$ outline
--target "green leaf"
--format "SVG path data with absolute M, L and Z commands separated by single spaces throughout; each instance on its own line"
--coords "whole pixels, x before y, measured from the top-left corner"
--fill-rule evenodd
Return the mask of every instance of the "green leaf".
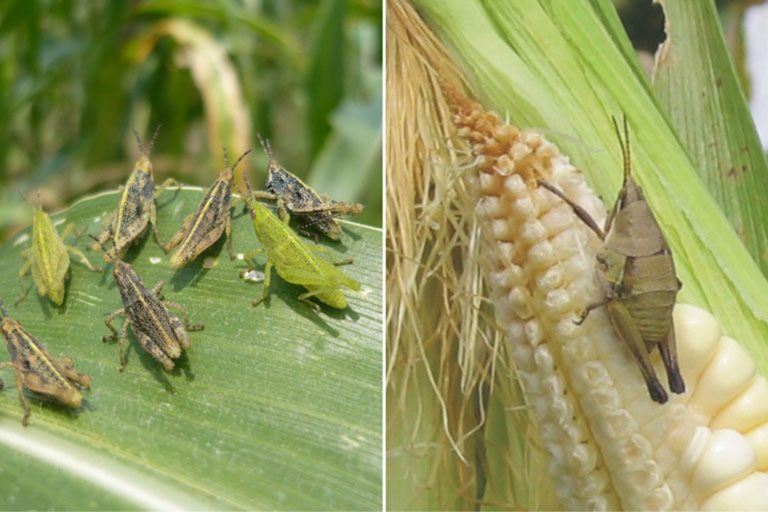
M 307 74 L 305 79 L 306 83 L 309 140 L 310 144 L 310 156 L 317 154 L 331 129 L 329 121 L 329 116 L 339 103 L 344 95 L 344 32 L 345 0 L 325 0 L 317 15 Z
M 338 201 L 357 201 L 364 197 L 367 206 L 360 218 L 375 222 L 379 220 L 377 212 L 381 211 L 382 185 L 380 180 L 382 137 L 382 104 L 379 95 L 376 99 L 366 103 L 347 101 L 343 103 L 332 118 L 333 131 L 326 140 L 322 150 L 314 162 L 307 179 L 309 185 Z
M 123 509 L 127 507 L 163 509 L 381 509 L 381 292 L 382 246 L 380 230 L 346 222 L 343 244 L 327 244 L 334 258 L 355 258 L 343 271 L 363 283 L 362 291 L 346 293 L 351 306 L 343 312 L 324 307 L 320 315 L 296 298 L 304 290 L 274 277 L 269 304 L 254 309 L 250 301 L 261 293 L 263 284 L 240 280 L 239 273 L 247 264 L 229 260 L 222 240 L 205 255 L 217 257 L 214 268 L 204 269 L 199 261 L 175 273 L 150 233 L 126 255 L 148 287 L 165 279 L 165 298 L 186 305 L 193 322 L 204 322 L 205 331 L 190 333 L 192 347 L 174 372 L 167 373 L 129 337 L 128 364 L 123 374 L 118 371 L 118 346 L 100 341 L 108 332 L 102 319 L 122 306 L 111 273 L 92 274 L 74 259 L 65 305 L 59 310 L 33 292 L 9 313 L 46 345 L 53 356 L 71 356 L 77 369 L 90 375 L 94 383 L 80 412 L 33 400 L 29 428 L 19 426 L 22 412 L 10 370 L 1 371 L 7 388 L 0 396 L 0 456 L 4 470 L 0 509 Z M 53 218 L 97 233 L 101 220 L 117 205 L 116 191 L 82 200 Z M 167 240 L 203 195 L 198 189 L 165 192 L 159 201 L 158 220 L 162 236 Z M 0 248 L 0 291 L 8 304 L 20 292 L 16 277 L 27 231 Z M 232 227 L 235 252 L 245 253 L 259 248 L 248 214 L 242 214 L 238 202 Z M 88 252 L 95 262 L 100 254 Z
M 710 1 L 688 2 L 663 2 L 666 21 L 667 40 L 659 51 L 654 76 L 654 86 L 663 107 L 712 195 L 727 215 L 742 240 L 764 273 L 768 273 L 768 203 L 765 199 L 765 184 L 768 180 L 768 165 L 725 42 L 714 4 Z

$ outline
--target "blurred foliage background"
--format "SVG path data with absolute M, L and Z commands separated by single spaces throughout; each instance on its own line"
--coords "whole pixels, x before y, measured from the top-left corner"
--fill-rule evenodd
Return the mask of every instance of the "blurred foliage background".
M 276 157 L 286 168 L 320 191 L 334 198 L 365 203 L 365 212 L 355 220 L 372 225 L 382 225 L 381 145 L 382 71 L 382 9 L 380 0 L 170 0 L 107 1 L 7 0 L 0 3 L 0 230 L 0 244 L 30 222 L 29 207 L 20 195 L 39 190 L 46 210 L 54 211 L 82 196 L 123 184 L 139 151 L 130 130 L 149 138 L 157 125 L 162 125 L 152 155 L 157 183 L 172 175 L 183 183 L 208 187 L 223 166 L 222 145 L 228 146 L 231 161 L 249 146 L 255 149 L 244 165 L 253 183 L 263 188 L 267 160 L 257 141 L 256 132 L 272 140 Z

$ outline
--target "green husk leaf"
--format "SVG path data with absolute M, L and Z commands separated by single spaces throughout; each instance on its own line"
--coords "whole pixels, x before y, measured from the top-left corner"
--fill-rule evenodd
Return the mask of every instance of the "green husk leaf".
M 654 75 L 654 86 L 663 108 L 696 166 L 699 174 L 714 198 L 729 218 L 744 244 L 761 267 L 764 273 L 768 272 L 768 202 L 765 195 L 768 184 L 768 165 L 725 42 L 714 4 L 710 1 L 692 2 L 662 2 L 666 18 L 667 40 L 658 52 Z
M 193 322 L 203 322 L 206 330 L 189 334 L 193 348 L 180 360 L 180 370 L 167 373 L 129 337 L 128 364 L 124 372 L 118 372 L 118 346 L 100 341 L 108 332 L 102 319 L 122 304 L 110 272 L 94 274 L 73 259 L 65 307 L 58 309 L 32 291 L 16 308 L 9 305 L 20 291 L 16 276 L 27 230 L 0 248 L 0 289 L 11 313 L 56 356 L 65 355 L 94 380 L 83 408 L 78 413 L 33 399 L 30 426 L 24 430 L 20 424 L 22 411 L 9 368 L 0 372 L 7 388 L 0 395 L 0 455 L 5 473 L 0 509 L 123 509 L 127 506 L 148 509 L 375 509 L 381 508 L 381 231 L 346 222 L 343 244 L 327 244 L 332 259 L 355 258 L 343 271 L 363 283 L 361 292 L 347 294 L 351 306 L 344 312 L 324 307 L 320 315 L 296 298 L 304 290 L 273 276 L 269 305 L 253 308 L 250 301 L 260 295 L 263 284 L 240 280 L 239 272 L 248 266 L 241 260 L 230 261 L 222 239 L 200 259 L 175 273 L 149 232 L 126 256 L 148 287 L 165 279 L 165 298 L 185 305 Z M 166 241 L 203 197 L 199 188 L 165 192 L 158 201 L 158 224 Z M 109 192 L 80 201 L 52 218 L 97 232 L 102 218 L 116 207 L 118 192 Z M 233 222 L 234 251 L 246 253 L 259 248 L 249 216 L 237 206 Z M 117 479 L 118 488 L 111 487 L 86 470 Z M 203 268 L 204 257 L 216 258 L 212 268 Z M 99 253 L 87 251 L 93 262 L 101 260 Z M 84 236 L 77 245 L 86 246 L 88 239 Z

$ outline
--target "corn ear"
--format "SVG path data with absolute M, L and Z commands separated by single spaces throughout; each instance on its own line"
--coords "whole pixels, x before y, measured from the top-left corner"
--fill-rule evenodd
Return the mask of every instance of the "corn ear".
M 569 160 L 538 133 L 520 131 L 448 86 L 446 90 L 460 138 L 469 143 L 478 173 L 470 179 L 478 196 L 477 211 L 485 244 L 484 265 L 498 324 L 504 330 L 529 404 L 549 456 L 549 470 L 562 505 L 569 510 L 768 509 L 768 460 L 768 381 L 757 373 L 757 365 L 737 341 L 725 335 L 714 317 L 697 306 L 677 305 L 674 313 L 681 369 L 689 389 L 662 406 L 651 401 L 632 355 L 616 335 L 603 310 L 594 310 L 581 327 L 573 321 L 587 305 L 602 299 L 595 277 L 595 259 L 600 243 L 562 200 L 537 185 L 538 178 L 551 182 L 600 222 L 605 216 L 604 206 Z M 657 353 L 651 357 L 658 372 L 663 370 Z

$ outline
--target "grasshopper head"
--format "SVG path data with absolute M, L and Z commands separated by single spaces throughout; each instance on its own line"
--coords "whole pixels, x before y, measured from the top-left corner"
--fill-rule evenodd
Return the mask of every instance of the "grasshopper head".
M 272 149 L 270 141 L 268 139 L 264 139 L 261 135 L 257 133 L 257 136 L 264 150 L 267 155 L 269 160 L 268 167 L 268 180 L 271 181 L 273 177 L 273 172 L 277 172 L 282 170 L 282 168 L 274 158 Z
M 148 174 L 152 174 L 152 166 L 149 157 L 156 140 L 161 125 L 158 125 L 148 146 L 144 146 L 140 137 L 135 128 L 132 130 L 140 150 L 141 155 L 134 167 L 134 171 L 140 171 Z
M 41 207 L 35 207 L 33 215 L 33 231 L 42 232 L 41 230 L 48 231 L 54 229 L 53 224 L 48 214 L 43 211 Z
M 622 193 L 621 202 L 621 209 L 625 208 L 634 202 L 645 201 L 644 195 L 640 186 L 639 186 L 631 175 L 627 175 L 625 181 Z
M 136 162 L 134 166 L 133 172 L 140 172 L 151 175 L 153 171 L 152 165 L 148 156 L 143 153 Z
M 219 174 L 217 178 L 217 180 L 225 181 L 230 182 L 233 180 L 233 169 L 229 167 L 225 167 Z
M 268 216 L 272 215 L 268 208 L 264 205 L 257 201 L 251 201 L 250 206 L 254 222 L 261 222 Z
M 115 264 L 113 270 L 113 277 L 117 280 L 124 276 L 129 272 L 130 265 L 126 263 L 119 259 L 115 259 Z

